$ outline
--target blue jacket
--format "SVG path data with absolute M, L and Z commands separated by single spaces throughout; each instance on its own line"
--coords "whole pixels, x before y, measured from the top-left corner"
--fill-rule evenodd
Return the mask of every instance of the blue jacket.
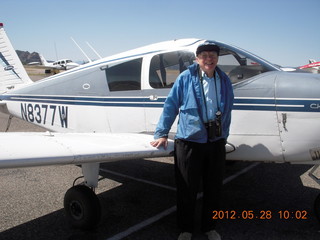
M 179 113 L 179 118 L 177 132 L 175 138 L 200 143 L 205 143 L 208 141 L 207 133 L 202 116 L 202 106 L 204 103 L 198 72 L 198 65 L 196 62 L 179 75 L 172 88 L 165 102 L 162 114 L 158 123 L 154 136 L 155 139 L 167 136 L 176 117 Z M 234 97 L 232 85 L 230 80 L 226 74 L 217 67 L 215 68 L 221 80 L 221 93 L 220 110 L 222 113 L 222 135 L 212 140 L 226 139 L 229 135 L 229 131 L 231 120 L 231 113 Z

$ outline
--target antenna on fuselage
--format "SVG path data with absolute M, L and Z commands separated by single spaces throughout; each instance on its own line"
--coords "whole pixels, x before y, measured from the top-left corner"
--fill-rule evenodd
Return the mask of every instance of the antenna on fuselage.
M 89 62 L 93 62 L 92 61 L 82 49 L 72 37 L 70 37 L 71 39 L 76 45 L 88 60 Z
M 102 59 L 101 55 L 87 42 L 86 43 L 97 56 L 101 59 Z

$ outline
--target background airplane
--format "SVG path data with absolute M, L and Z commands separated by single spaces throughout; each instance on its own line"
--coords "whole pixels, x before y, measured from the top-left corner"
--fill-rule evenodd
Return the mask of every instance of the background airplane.
M 69 59 L 62 59 L 52 62 L 48 62 L 41 53 L 39 55 L 41 62 L 42 66 L 49 70 L 53 69 L 62 70 L 67 70 L 80 66 L 80 64 L 76 63 Z
M 85 184 L 74 186 L 67 191 L 64 204 L 67 216 L 73 226 L 85 228 L 93 228 L 99 220 L 100 210 L 98 198 L 91 189 L 98 186 L 99 162 L 148 157 L 167 156 L 173 151 L 172 140 L 167 150 L 152 148 L 149 143 L 152 139 L 152 134 L 158 121 L 166 97 L 177 76 L 195 61 L 195 48 L 205 40 L 198 39 L 184 39 L 157 43 L 101 59 L 81 66 L 34 83 L 29 79 L 17 57 L 10 42 L 5 33 L 3 27 L 0 27 L 1 40 L 0 45 L 1 52 L 0 87 L 0 110 L 37 125 L 47 128 L 50 132 L 44 133 L 0 133 L 0 148 L 4 150 L 0 157 L 0 168 L 26 167 L 57 164 L 77 164 L 82 166 Z M 320 162 L 320 75 L 315 74 L 287 72 L 265 60 L 243 49 L 220 42 L 212 41 L 221 47 L 219 67 L 228 74 L 233 83 L 235 100 L 231 130 L 227 145 L 228 159 L 250 161 L 304 163 L 318 166 Z M 315 201 L 315 213 L 320 217 L 320 194 Z M 172 128 L 173 135 L 176 127 Z
M 313 71 L 311 72 L 319 73 L 320 67 L 320 61 L 317 62 L 316 60 L 312 59 L 310 59 L 309 62 L 310 63 L 299 67 L 299 69 L 310 69 Z

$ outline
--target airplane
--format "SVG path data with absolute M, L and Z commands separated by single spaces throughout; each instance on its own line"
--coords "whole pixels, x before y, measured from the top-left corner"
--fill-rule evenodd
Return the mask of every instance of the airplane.
M 27 65 L 40 65 L 42 63 L 38 62 L 31 62 L 27 63 Z
M 53 69 L 54 70 L 67 70 L 80 66 L 80 64 L 76 63 L 69 59 L 62 59 L 52 62 L 48 62 L 41 53 L 39 55 L 41 62 L 42 66 L 46 68 L 46 73 Z
M 313 71 L 314 69 L 314 73 L 315 71 L 317 74 L 320 69 L 320 61 L 317 62 L 317 61 L 313 59 L 309 59 L 309 64 L 304 65 L 299 67 L 299 69 L 311 69 Z
M 194 38 L 166 41 L 145 46 L 97 60 L 35 82 L 31 81 L 16 55 L 12 45 L 5 32 L 2 24 L 0 24 L 0 62 L 3 66 L 0 70 L 0 108 L 3 112 L 48 129 L 45 133 L 0 133 L 0 169 L 53 165 L 73 164 L 81 166 L 84 178 L 83 184 L 73 186 L 65 193 L 64 204 L 66 216 L 72 226 L 85 229 L 92 229 L 98 224 L 100 216 L 100 204 L 94 190 L 98 185 L 99 164 L 103 162 L 149 157 L 171 156 L 173 151 L 173 141 L 170 140 L 167 149 L 153 148 L 150 144 L 166 98 L 177 76 L 195 61 L 195 53 L 197 46 L 207 40 Z M 232 80 L 235 97 L 230 134 L 226 148 L 228 160 L 270 162 L 314 165 L 314 172 L 320 165 L 320 75 L 307 73 L 288 72 L 256 55 L 238 47 L 221 42 L 209 40 L 221 48 L 218 65 Z M 314 201 L 315 216 L 320 220 L 320 193 Z M 173 136 L 177 128 L 175 123 L 171 129 Z

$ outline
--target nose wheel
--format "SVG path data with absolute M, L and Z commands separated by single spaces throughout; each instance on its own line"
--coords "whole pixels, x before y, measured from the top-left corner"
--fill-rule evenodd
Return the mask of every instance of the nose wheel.
M 67 220 L 72 226 L 76 228 L 87 229 L 87 230 L 92 229 L 99 223 L 101 216 L 101 208 L 99 200 L 96 194 L 88 187 L 84 185 L 78 185 L 70 188 L 66 193 L 64 199 L 64 207 L 66 215 Z

